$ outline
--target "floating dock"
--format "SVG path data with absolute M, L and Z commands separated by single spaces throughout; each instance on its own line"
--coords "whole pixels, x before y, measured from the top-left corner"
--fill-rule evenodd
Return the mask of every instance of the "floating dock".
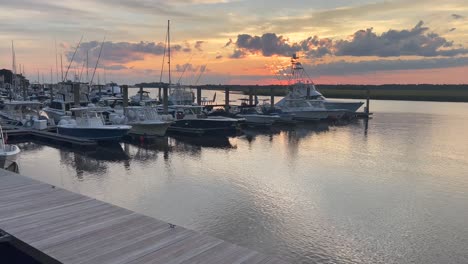
M 5 138 L 10 139 L 16 139 L 21 138 L 34 139 L 62 145 L 67 145 L 76 148 L 84 148 L 89 149 L 96 148 L 98 143 L 96 141 L 75 137 L 63 135 L 45 130 L 23 129 L 24 128 L 8 129 L 8 128 L 3 130 Z M 54 129 L 51 130 L 54 131 Z
M 16 174 L 0 169 L 0 242 L 8 243 L 41 263 L 186 263 L 270 263 L 287 263 L 279 259 L 269 256 L 208 236 L 109 204 Z

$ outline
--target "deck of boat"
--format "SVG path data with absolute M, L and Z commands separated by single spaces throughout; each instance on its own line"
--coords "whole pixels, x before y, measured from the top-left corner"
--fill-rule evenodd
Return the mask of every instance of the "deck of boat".
M 146 216 L 109 204 L 16 174 L 0 170 L 0 230 L 11 236 L 10 243 L 43 263 L 205 263 L 286 263 L 281 260 L 208 236 Z

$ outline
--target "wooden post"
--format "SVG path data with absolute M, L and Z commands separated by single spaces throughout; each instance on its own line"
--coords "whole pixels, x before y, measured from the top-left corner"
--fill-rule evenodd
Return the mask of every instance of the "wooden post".
M 366 104 L 365 111 L 367 115 L 368 116 L 369 116 L 370 110 L 370 88 L 367 88 L 367 91 L 366 96 L 367 96 L 366 100 Z
M 142 101 L 143 97 L 143 86 L 141 85 L 139 90 L 140 94 L 140 101 Z
M 72 87 L 73 87 L 74 102 L 74 106 L 76 107 L 80 107 L 80 83 L 73 83 Z
M 163 108 L 164 114 L 168 114 L 168 85 L 164 85 L 163 88 Z
M 99 97 L 102 97 L 102 85 L 98 85 L 98 87 Z
M 229 113 L 229 86 L 226 86 L 224 89 L 224 110 Z
M 275 100 L 274 97 L 275 97 L 274 94 L 274 90 L 272 86 L 270 89 L 270 108 L 273 109 L 274 109 Z
M 128 85 L 124 85 L 122 86 L 123 98 L 123 107 L 127 107 L 128 105 Z
M 162 98 L 161 91 L 162 93 L 161 89 L 162 91 L 161 86 L 164 84 L 161 82 L 159 83 L 158 92 L 158 99 L 160 103 L 162 100 Z
M 249 87 L 249 106 L 252 106 L 253 104 L 253 88 L 251 87 Z
M 26 101 L 27 99 L 27 90 L 26 85 L 25 85 L 21 83 L 23 91 L 23 100 Z
M 197 104 L 200 105 L 201 105 L 202 101 L 201 98 L 202 100 L 202 90 L 201 86 L 197 86 L 197 96 L 196 94 L 197 100 Z

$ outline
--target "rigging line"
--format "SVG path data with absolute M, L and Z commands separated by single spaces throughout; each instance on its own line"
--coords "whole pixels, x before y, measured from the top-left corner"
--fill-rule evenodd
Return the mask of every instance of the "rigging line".
M 64 79 L 61 81 L 65 81 L 65 80 L 67 77 L 69 70 L 77 52 L 81 43 L 83 39 L 83 35 L 82 35 L 75 50 L 68 67 L 65 73 Z
M 100 50 L 98 56 L 98 58 L 95 65 L 91 80 L 89 84 L 90 85 L 91 85 L 94 79 L 94 78 L 96 71 L 101 55 L 105 41 L 106 37 L 105 36 L 101 44 Z

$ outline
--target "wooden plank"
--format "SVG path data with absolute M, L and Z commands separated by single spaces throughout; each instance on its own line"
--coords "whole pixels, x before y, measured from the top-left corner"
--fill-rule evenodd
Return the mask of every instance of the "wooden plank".
M 284 263 L 282 261 L 233 244 L 180 227 L 171 228 L 168 223 L 87 197 L 29 179 L 25 177 L 0 170 L 0 228 L 29 246 L 33 255 L 39 252 L 45 257 L 49 256 L 50 260 L 65 263 L 185 263 Z

